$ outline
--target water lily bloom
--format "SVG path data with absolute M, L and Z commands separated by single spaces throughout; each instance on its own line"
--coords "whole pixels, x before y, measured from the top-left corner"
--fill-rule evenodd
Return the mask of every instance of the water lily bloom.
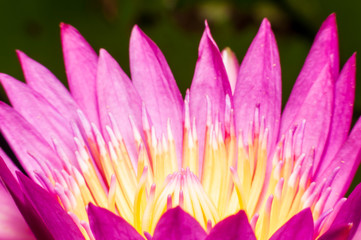
M 288 239 L 301 240 L 361 239 L 361 185 L 357 186 L 347 199 L 343 197 L 351 183 L 361 159 L 361 119 L 350 129 L 355 91 L 355 53 L 339 71 L 338 41 L 335 15 L 331 14 L 322 24 L 284 110 L 281 115 L 281 72 L 277 44 L 267 18 L 263 21 L 241 64 L 230 49 L 220 52 L 207 24 L 199 45 L 199 52 L 192 83 L 183 100 L 170 69 L 160 49 L 138 26 L 133 27 L 130 40 L 130 60 L 131 80 L 106 50 L 101 49 L 98 55 L 74 27 L 61 23 L 61 39 L 70 93 L 49 70 L 19 50 L 17 54 L 23 70 L 26 84 L 4 74 L 0 74 L 0 80 L 13 106 L 0 103 L 0 128 L 28 176 L 21 174 L 1 150 L 0 173 L 1 178 L 0 239 L 180 239 L 209 240 L 220 239 L 275 240 Z

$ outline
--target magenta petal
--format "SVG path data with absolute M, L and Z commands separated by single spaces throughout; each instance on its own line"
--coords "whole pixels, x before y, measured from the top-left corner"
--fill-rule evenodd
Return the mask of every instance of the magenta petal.
M 163 215 L 158 222 L 154 233 L 153 240 L 202 240 L 206 237 L 206 233 L 197 221 L 191 216 L 187 213 L 183 211 L 180 207 L 176 207 L 167 211 Z
M 330 126 L 333 109 L 333 104 L 334 88 L 330 65 L 326 64 L 319 74 L 314 80 L 314 83 L 307 93 L 301 105 L 294 109 L 295 113 L 293 119 L 288 126 L 287 121 L 283 121 L 287 118 L 283 116 L 281 124 L 281 133 L 285 134 L 296 125 L 301 125 L 304 120 L 305 122 L 305 126 L 301 152 L 307 154 L 312 154 L 312 151 L 315 150 L 315 158 L 313 166 L 313 171 L 315 172 L 319 166 L 322 153 L 327 140 L 327 138 Z
M 143 240 L 143 237 L 128 223 L 125 220 L 111 212 L 103 208 L 94 206 L 92 203 L 90 203 L 87 210 L 89 218 L 90 225 L 92 232 L 94 235 L 95 239 L 99 239 L 126 240 L 124 239 L 131 240 Z
M 321 172 L 327 167 L 329 163 L 334 157 L 339 149 L 346 139 L 351 125 L 355 92 L 356 68 L 356 54 L 353 54 L 351 58 L 347 61 L 340 74 L 335 84 L 334 109 L 331 122 L 330 130 L 328 138 L 327 147 L 323 155 L 324 159 L 321 166 L 320 165 L 319 171 Z
M 0 74 L 0 80 L 14 109 L 18 112 L 42 135 L 49 145 L 53 144 L 54 139 L 60 144 L 68 156 L 74 156 L 75 146 L 72 133 L 71 124 L 71 120 L 66 118 L 66 116 L 56 108 L 49 103 L 47 99 L 46 99 L 23 83 L 5 74 Z
M 222 239 L 223 240 L 256 240 L 255 235 L 248 221 L 247 216 L 244 211 L 239 211 L 238 213 L 227 218 L 216 224 L 209 234 L 205 240 L 218 240 Z
M 323 23 L 316 37 L 309 53 L 302 69 L 297 79 L 282 115 L 282 119 L 281 134 L 291 127 L 298 112 L 314 83 L 314 80 L 318 78 L 326 65 L 330 65 L 330 73 L 332 78 L 336 80 L 339 70 L 339 64 L 338 41 L 336 19 L 335 14 L 331 14 Z
M 60 23 L 62 47 L 64 58 L 64 62 L 70 90 L 73 97 L 78 104 L 89 119 L 92 122 L 98 125 L 98 118 L 96 98 L 96 84 L 97 56 L 95 52 L 89 44 L 73 26 L 64 23 Z
M 118 64 L 105 49 L 101 49 L 98 63 L 97 82 L 97 93 L 99 109 L 100 122 L 104 136 L 109 136 L 106 130 L 106 126 L 112 126 L 109 116 L 110 112 L 118 126 L 120 132 L 125 141 L 127 149 L 134 163 L 136 162 L 137 151 L 133 132 L 129 117 L 131 117 L 139 132 L 142 132 L 142 104 L 141 99 L 138 93 L 135 89 L 127 75 L 126 75 Z M 109 137 L 107 139 L 109 142 Z
M 0 239 L 13 240 L 26 240 L 35 239 L 34 234 L 30 230 L 29 226 L 27 225 L 9 193 L 4 186 L 0 182 Z
M 356 173 L 357 169 L 361 162 L 361 117 L 355 125 L 352 130 L 348 138 L 336 155 L 332 161 L 328 164 L 323 172 L 319 174 L 315 177 L 316 182 L 320 182 L 332 175 L 335 170 L 338 169 L 337 173 L 333 181 L 331 186 L 332 190 L 327 202 L 325 209 L 332 208 L 339 199 L 344 196 L 352 181 Z
M 85 239 L 77 226 L 69 215 L 65 211 L 60 205 L 57 200 L 41 187 L 25 176 L 22 173 L 18 172 L 18 179 L 21 184 L 23 190 L 26 197 L 36 210 L 36 212 L 40 215 L 44 222 L 44 223 L 52 235 L 55 240 L 59 239 L 65 240 L 70 239 L 68 240 Z
M 53 239 L 49 231 L 41 218 L 23 194 L 17 181 L 11 173 L 7 167 L 2 159 L 0 157 L 0 178 L 11 195 L 14 201 L 25 220 L 30 228 L 34 234 L 38 239 Z
M 183 102 L 182 97 L 172 73 L 163 54 L 154 42 L 149 37 L 144 34 L 138 26 L 135 26 L 132 31 L 129 48 L 131 75 L 135 88 L 136 88 L 145 104 L 157 134 L 157 138 L 161 138 L 163 134 L 167 135 L 167 123 L 169 118 L 176 146 L 178 161 L 181 160 L 182 141 L 183 131 Z
M 349 236 L 351 228 L 352 227 L 348 224 L 346 224 L 329 230 L 319 238 L 317 239 L 320 240 L 347 240 Z M 357 239 L 358 238 L 354 239 L 357 240 Z
M 313 238 L 314 225 L 313 222 L 312 214 L 309 208 L 307 208 L 294 216 L 275 232 L 269 240 L 291 240 L 289 239 L 296 240 L 312 240 Z
M 260 109 L 260 116 L 265 117 L 265 127 L 269 129 L 269 143 L 268 150 L 271 151 L 277 139 L 281 112 L 281 71 L 278 50 L 275 38 L 272 32 L 270 22 L 266 19 L 264 19 L 257 34 L 247 52 L 241 64 L 235 89 L 234 97 L 235 115 L 236 131 L 242 130 L 244 135 L 244 139 L 247 139 L 250 124 L 249 123 L 254 120 L 255 110 L 258 105 Z
M 341 208 L 330 228 L 330 230 L 331 230 L 339 226 L 347 224 L 352 223 L 352 227 L 349 235 L 349 239 L 351 239 L 355 235 L 356 231 L 360 225 L 361 217 L 361 184 L 359 184 L 350 195 L 344 204 Z
M 79 108 L 73 99 L 68 91 L 60 81 L 46 68 L 39 63 L 34 60 L 30 58 L 24 53 L 18 50 L 17 53 L 18 58 L 21 64 L 25 79 L 28 85 L 32 89 L 38 93 L 42 96 L 63 116 L 67 119 L 77 119 L 77 112 L 76 112 Z
M 19 160 L 21 164 L 25 169 L 30 176 L 34 177 L 34 170 L 42 171 L 40 165 L 30 155 L 36 156 L 39 160 L 48 161 L 54 168 L 61 169 L 61 165 L 60 161 L 56 155 L 51 148 L 40 134 L 19 114 L 13 109 L 4 103 L 0 102 L 0 128 L 2 133 L 12 148 Z
M 10 171 L 13 175 L 15 177 L 16 177 L 16 173 L 14 172 L 19 171 L 18 167 L 16 167 L 14 163 L 12 161 L 6 154 L 3 150 L 4 149 L 0 148 L 0 156 L 3 160 Z
M 190 106 L 191 122 L 195 117 L 198 138 L 199 142 L 199 149 L 200 169 L 202 169 L 204 149 L 204 145 L 207 116 L 207 97 L 209 98 L 211 106 L 211 111 L 210 115 L 213 122 L 219 114 L 219 119 L 224 127 L 226 93 L 231 97 L 232 95 L 231 89 L 221 55 L 218 48 L 213 39 L 207 24 L 199 45 L 198 54 L 198 58 L 190 90 Z

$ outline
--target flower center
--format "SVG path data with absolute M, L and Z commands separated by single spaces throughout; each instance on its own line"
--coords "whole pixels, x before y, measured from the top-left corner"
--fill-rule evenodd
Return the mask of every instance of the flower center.
M 182 158 L 181 165 L 177 160 L 176 147 L 169 120 L 166 137 L 163 133 L 162 138 L 157 138 L 156 131 L 149 123 L 145 107 L 143 107 L 143 126 L 144 140 L 130 117 L 135 143 L 138 149 L 136 161 L 129 156 L 125 143 L 111 114 L 108 114 L 112 124 L 105 128 L 109 137 L 108 144 L 95 125 L 90 124 L 79 110 L 79 124 L 73 124 L 74 140 L 77 146 L 76 161 L 72 161 L 67 157 L 59 144 L 54 140 L 54 146 L 63 163 L 63 170 L 52 169 L 47 165 L 42 163 L 43 173 L 36 173 L 39 181 L 50 192 L 57 196 L 64 209 L 69 213 L 87 238 L 93 239 L 88 223 L 86 207 L 89 202 L 108 209 L 123 218 L 142 234 L 147 232 L 152 234 L 159 219 L 166 210 L 179 205 L 187 212 L 197 219 L 201 226 L 208 231 L 218 222 L 241 209 L 245 211 L 259 240 L 267 239 L 281 226 L 295 214 L 307 207 L 311 208 L 315 222 L 316 236 L 329 228 L 327 218 L 334 218 L 332 210 L 324 210 L 325 204 L 331 190 L 332 177 L 318 184 L 312 181 L 313 152 L 301 153 L 305 122 L 291 129 L 282 137 L 273 153 L 268 152 L 269 137 L 264 118 L 260 116 L 259 106 L 255 106 L 255 113 L 247 133 L 239 129 L 237 139 L 232 110 L 228 95 L 226 101 L 225 120 L 223 126 L 218 119 L 212 119 L 210 112 L 211 104 L 208 100 L 204 150 L 203 158 L 200 160 L 199 145 L 195 119 L 190 119 L 188 98 L 185 99 L 185 104 Z

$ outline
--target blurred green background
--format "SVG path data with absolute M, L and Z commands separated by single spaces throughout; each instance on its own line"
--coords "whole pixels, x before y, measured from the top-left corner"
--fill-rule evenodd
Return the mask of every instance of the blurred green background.
M 283 104 L 287 100 L 295 80 L 300 70 L 317 31 L 323 20 L 332 12 L 336 12 L 337 16 L 339 31 L 341 64 L 343 65 L 347 59 L 353 52 L 361 50 L 361 1 L 317 0 L 275 0 L 203 1 L 181 0 L 136 0 L 132 1 L 118 0 L 64 0 L 60 1 L 38 0 L 25 0 L 9 1 L 1 0 L 0 5 L 0 27 L 1 31 L 0 46 L 0 72 L 7 73 L 19 79 L 24 79 L 14 50 L 19 49 L 46 66 L 66 84 L 66 80 L 62 56 L 59 32 L 59 22 L 66 22 L 76 27 L 97 51 L 101 48 L 107 49 L 129 75 L 128 49 L 130 32 L 134 24 L 138 24 L 158 45 L 165 55 L 183 94 L 190 85 L 197 57 L 197 47 L 204 28 L 204 19 L 208 19 L 213 36 L 221 50 L 228 45 L 234 50 L 239 60 L 242 59 L 263 18 L 267 17 L 271 22 L 277 40 L 281 58 L 283 85 Z M 357 89 L 354 119 L 358 118 L 361 114 L 361 81 L 357 85 Z M 361 182 L 361 177 L 359 173 L 354 183 Z M 6 101 L 5 95 L 1 91 L 1 99 Z

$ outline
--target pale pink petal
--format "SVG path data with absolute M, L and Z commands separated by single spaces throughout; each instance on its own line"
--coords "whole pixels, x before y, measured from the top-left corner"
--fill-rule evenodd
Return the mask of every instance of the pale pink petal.
M 115 121 L 126 144 L 129 153 L 134 164 L 137 162 L 137 148 L 132 128 L 129 117 L 130 119 L 130 116 L 141 134 L 142 132 L 142 104 L 141 99 L 138 93 L 135 89 L 127 75 L 126 75 L 118 64 L 105 49 L 101 49 L 99 59 L 97 75 L 97 93 L 99 108 L 100 124 L 102 128 L 103 134 L 108 142 L 110 139 L 105 126 L 112 126 L 109 116 L 109 112 L 113 116 Z
M 180 162 L 181 158 L 183 129 L 183 103 L 182 96 L 178 88 L 172 73 L 168 65 L 164 56 L 158 47 L 149 37 L 144 34 L 138 26 L 135 26 L 132 31 L 129 48 L 131 76 L 135 87 L 139 93 L 144 102 L 156 131 L 157 137 L 161 138 L 163 134 L 167 135 L 167 123 L 169 118 L 176 145 L 178 161 Z
M 0 74 L 0 80 L 14 109 L 24 117 L 43 137 L 47 141 L 49 145 L 52 145 L 55 139 L 62 148 L 63 148 L 68 157 L 73 156 L 75 157 L 74 152 L 76 147 L 73 138 L 71 125 L 72 119 L 69 119 L 60 112 L 53 106 L 46 99 L 23 83 L 5 74 Z
M 16 155 L 22 165 L 29 175 L 35 179 L 34 171 L 43 172 L 39 164 L 33 159 L 34 155 L 40 161 L 48 161 L 53 168 L 61 169 L 61 165 L 60 161 L 57 156 L 41 135 L 18 113 L 13 109 L 4 103 L 0 102 L 0 128 L 2 133 Z
M 21 65 L 27 85 L 46 99 L 48 103 L 52 105 L 63 116 L 67 119 L 71 119 L 75 121 L 77 118 L 77 111 L 79 107 L 75 102 L 68 91 L 62 83 L 45 67 L 39 63 L 29 57 L 24 53 L 18 50 L 17 55 Z
M 341 72 L 338 79 L 335 84 L 334 108 L 333 112 L 328 140 L 325 151 L 323 154 L 323 160 L 320 166 L 318 171 L 322 172 L 328 165 L 334 157 L 339 149 L 346 139 L 351 125 L 355 93 L 356 67 L 356 54 L 354 54 L 346 63 Z
M 61 37 L 65 68 L 71 93 L 73 97 L 90 121 L 98 125 L 98 118 L 96 96 L 96 75 L 98 58 L 95 52 L 89 44 L 73 26 L 64 23 L 60 23 L 61 33 Z
M 265 127 L 269 129 L 268 149 L 270 153 L 274 146 L 278 135 L 279 123 L 281 111 L 281 73 L 278 50 L 276 41 L 271 29 L 271 25 L 267 19 L 264 19 L 257 34 L 247 52 L 241 64 L 238 77 L 234 95 L 235 116 L 236 132 L 243 130 L 243 139 L 247 139 L 249 129 L 251 121 L 254 121 L 255 111 L 256 107 L 259 106 L 260 116 L 265 118 Z M 238 136 L 241 140 L 242 136 Z
M 331 14 L 323 23 L 316 37 L 302 69 L 297 79 L 282 115 L 282 121 L 281 132 L 283 133 L 291 127 L 298 112 L 314 83 L 326 65 L 330 65 L 331 76 L 336 80 L 339 70 L 339 64 L 338 41 L 336 19 L 335 14 Z
M 208 25 L 206 24 L 205 30 L 199 45 L 198 54 L 198 58 L 190 90 L 190 109 L 191 121 L 195 117 L 198 138 L 199 142 L 199 149 L 200 169 L 202 169 L 204 149 L 204 144 L 207 116 L 207 97 L 209 98 L 211 106 L 211 111 L 210 115 L 213 122 L 219 115 L 219 119 L 223 127 L 225 116 L 225 103 L 227 94 L 231 97 L 232 95 L 226 71 L 218 48 L 211 35 Z
M 239 70 L 239 63 L 237 58 L 235 54 L 231 49 L 227 47 L 228 48 L 223 49 L 221 53 L 223 62 L 228 76 L 228 80 L 229 80 L 232 92 L 233 94 L 235 89 L 235 88 Z

